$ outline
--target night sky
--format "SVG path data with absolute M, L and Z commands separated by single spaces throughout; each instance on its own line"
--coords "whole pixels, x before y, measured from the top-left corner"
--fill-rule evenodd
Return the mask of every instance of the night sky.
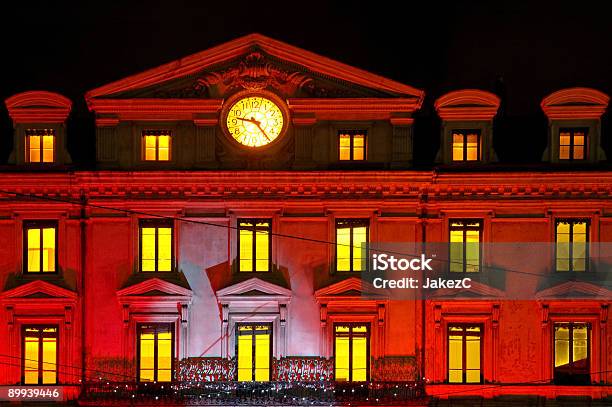
M 75 4 L 61 1 L 21 1 L 2 5 L 0 24 L 2 39 L 2 73 L 0 95 L 2 99 L 19 92 L 35 89 L 56 91 L 72 99 L 75 105 L 69 124 L 69 149 L 74 161 L 83 168 L 93 159 L 94 133 L 93 116 L 86 110 L 83 94 L 96 87 L 208 48 L 249 33 L 256 32 L 424 90 L 427 96 L 423 110 L 417 114 L 415 147 L 417 164 L 431 162 L 439 144 L 439 124 L 432 112 L 433 100 L 448 91 L 468 87 L 492 91 L 503 97 L 503 110 L 496 122 L 495 146 L 501 160 L 506 163 L 539 162 L 546 142 L 546 120 L 538 105 L 542 98 L 552 92 L 565 87 L 582 86 L 593 87 L 612 96 L 612 22 L 604 2 L 576 1 L 569 2 L 527 1 L 408 1 L 384 2 L 248 1 L 103 1 L 85 0 Z M 0 118 L 0 162 L 5 162 L 12 144 L 11 125 L 3 103 Z M 608 157 L 612 156 L 610 112 L 604 116 L 603 141 Z

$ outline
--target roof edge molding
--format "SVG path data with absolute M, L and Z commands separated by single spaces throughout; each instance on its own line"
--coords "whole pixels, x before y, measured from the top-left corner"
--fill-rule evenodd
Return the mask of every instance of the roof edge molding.
M 262 35 L 256 33 L 247 35 L 200 52 L 123 79 L 101 86 L 86 93 L 85 97 L 89 106 L 92 99 L 103 97 L 164 82 L 191 74 L 237 57 L 247 52 L 255 46 L 272 56 L 305 67 L 310 70 L 342 80 L 368 87 L 396 94 L 401 97 L 409 97 L 418 99 L 417 104 L 420 108 L 424 95 L 423 91 L 378 75 L 351 66 Z
M 599 119 L 603 114 L 608 106 L 610 97 L 604 93 L 595 89 L 582 87 L 574 87 L 560 90 L 552 93 L 543 99 L 540 106 L 549 119 Z
M 14 123 L 60 123 L 65 121 L 71 110 L 72 104 L 71 100 L 61 94 L 45 91 L 28 91 L 16 94 L 4 100 L 10 116 Z
M 441 119 L 449 121 L 470 120 L 491 120 L 497 113 L 500 103 L 499 97 L 492 93 L 476 89 L 464 89 L 449 92 L 435 100 L 434 106 Z

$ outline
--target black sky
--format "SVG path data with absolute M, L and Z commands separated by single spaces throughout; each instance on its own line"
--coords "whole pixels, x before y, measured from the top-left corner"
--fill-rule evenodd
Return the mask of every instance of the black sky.
M 505 93 L 505 113 L 509 119 L 504 124 L 504 139 L 496 140 L 497 147 L 511 150 L 516 140 L 538 139 L 539 147 L 525 157 L 519 148 L 506 154 L 507 161 L 538 161 L 544 148 L 546 124 L 538 105 L 544 96 L 563 87 L 588 86 L 612 95 L 612 20 L 604 2 L 574 1 L 565 3 L 544 1 L 392 1 L 347 2 L 285 1 L 153 1 L 86 0 L 76 3 L 57 1 L 20 1 L 2 5 L 0 20 L 2 71 L 0 93 L 2 99 L 24 90 L 41 89 L 59 92 L 71 98 L 75 104 L 69 139 L 71 153 L 77 161 L 92 158 L 93 138 L 93 119 L 86 110 L 83 95 L 87 90 L 252 32 L 257 32 L 425 90 L 427 97 L 417 135 L 417 145 L 437 144 L 436 123 L 431 114 L 432 100 L 451 90 L 469 87 Z M 10 124 L 4 107 L 0 113 L 2 158 L 11 146 Z M 604 119 L 604 139 L 609 139 L 609 112 Z M 435 153 L 436 147 L 430 147 L 427 154 Z

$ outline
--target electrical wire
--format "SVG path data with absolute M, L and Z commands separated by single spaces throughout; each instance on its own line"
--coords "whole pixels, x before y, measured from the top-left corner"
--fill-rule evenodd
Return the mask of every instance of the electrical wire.
M 164 215 L 148 212 L 89 203 L 87 202 L 33 194 L 22 193 L 14 191 L 0 190 L 0 194 L 13 195 L 26 198 L 52 201 L 58 202 L 110 211 L 114 211 L 132 215 L 151 217 L 162 219 L 223 228 L 233 230 L 239 230 L 238 226 L 226 225 L 193 219 L 187 219 L 174 216 Z M 291 239 L 313 243 L 362 249 L 362 247 L 319 239 L 310 238 L 302 236 L 284 234 L 270 231 L 269 235 L 273 237 Z M 478 264 L 472 264 L 480 267 L 480 268 L 532 276 L 540 278 L 545 276 L 542 274 L 534 273 L 501 267 L 495 267 Z M 413 257 L 417 257 L 421 254 L 390 251 L 385 250 L 385 253 Z M 463 265 L 464 262 L 444 259 L 435 259 L 443 263 Z M 549 274 L 544 277 L 549 278 L 567 280 L 566 276 L 559 274 Z M 366 250 L 370 251 L 377 251 L 366 245 Z M 598 284 L 607 287 L 612 286 L 612 284 Z M 421 242 L 413 242 L 416 244 L 421 244 Z M 473 265 L 470 263 L 465 263 L 467 265 Z

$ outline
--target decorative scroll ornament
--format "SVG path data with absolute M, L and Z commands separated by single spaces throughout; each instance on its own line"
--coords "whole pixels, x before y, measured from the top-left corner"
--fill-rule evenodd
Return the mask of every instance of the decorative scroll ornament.
M 299 72 L 289 72 L 279 68 L 267 61 L 264 55 L 258 52 L 253 52 L 248 55 L 236 66 L 220 72 L 209 72 L 197 80 L 194 89 L 199 90 L 213 86 L 217 86 L 218 92 L 222 95 L 238 89 L 244 89 L 254 91 L 265 89 L 270 87 L 285 95 L 290 95 L 314 80 Z

